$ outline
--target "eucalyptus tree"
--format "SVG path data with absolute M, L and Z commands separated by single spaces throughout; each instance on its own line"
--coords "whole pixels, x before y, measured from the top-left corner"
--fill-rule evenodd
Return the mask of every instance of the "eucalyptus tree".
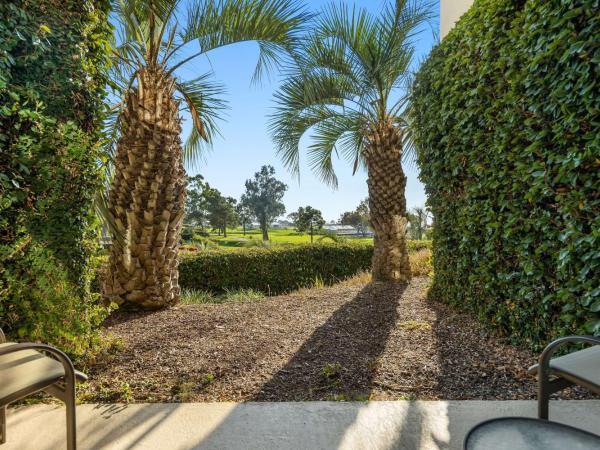
M 200 226 L 202 230 L 207 217 L 207 202 L 204 192 L 211 187 L 205 182 L 202 175 L 199 174 L 187 179 L 185 205 L 184 224 L 191 226 Z
M 204 195 L 207 205 L 207 219 L 212 228 L 218 230 L 219 234 L 222 232 L 224 237 L 227 237 L 227 227 L 235 227 L 239 221 L 239 217 L 236 208 L 236 199 L 224 196 L 217 189 L 209 188 L 204 190 Z
M 241 200 L 237 204 L 236 209 L 239 219 L 240 224 L 242 225 L 243 231 L 243 235 L 246 236 L 246 230 L 248 223 L 252 220 L 253 216 L 252 210 Z
M 191 79 L 180 76 L 180 68 L 207 55 L 213 50 L 243 41 L 256 41 L 260 50 L 254 75 L 255 80 L 260 79 L 264 72 L 279 65 L 283 57 L 291 52 L 300 37 L 307 14 L 295 0 L 114 0 L 113 19 L 116 29 L 114 84 L 122 89 L 121 101 L 114 106 L 108 132 L 116 144 L 113 150 L 113 177 L 106 206 L 108 218 L 115 233 L 104 290 L 106 298 L 119 304 L 128 303 L 147 308 L 158 308 L 176 303 L 180 297 L 178 282 L 178 247 L 184 213 L 185 191 L 184 157 L 193 161 L 204 147 L 210 144 L 217 130 L 217 121 L 224 106 L 222 86 L 213 79 L 211 72 L 202 73 L 199 68 Z M 194 127 L 183 149 L 180 140 L 182 111 L 188 111 Z
M 333 156 L 339 153 L 353 165 L 354 173 L 360 167 L 365 167 L 368 174 L 370 221 L 374 234 L 373 279 L 406 282 L 411 278 L 405 239 L 407 223 L 405 193 L 406 179 L 401 165 L 403 154 L 409 147 L 407 123 L 404 119 L 407 102 L 407 86 L 414 54 L 413 40 L 420 27 L 429 18 L 431 7 L 427 2 L 397 0 L 386 5 L 378 17 L 362 9 L 350 8 L 343 4 L 329 6 L 319 15 L 297 58 L 298 64 L 289 70 L 289 75 L 275 95 L 277 106 L 271 121 L 271 131 L 283 163 L 296 174 L 299 170 L 300 152 L 299 145 L 301 137 L 308 133 L 313 141 L 308 147 L 308 164 L 328 184 L 337 187 L 337 179 L 333 164 Z
M 255 173 L 253 179 L 246 180 L 245 185 L 246 190 L 241 199 L 241 203 L 247 206 L 259 223 L 262 233 L 262 239 L 267 242 L 268 238 L 268 227 L 275 219 L 285 213 L 285 206 L 282 200 L 288 186 L 275 178 L 275 169 L 269 165 L 264 165 L 259 172 Z

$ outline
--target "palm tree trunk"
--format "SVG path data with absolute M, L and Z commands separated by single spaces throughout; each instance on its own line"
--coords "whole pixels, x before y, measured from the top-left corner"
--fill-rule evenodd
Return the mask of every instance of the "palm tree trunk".
M 184 211 L 185 191 L 185 174 L 182 161 L 180 135 L 181 128 L 177 104 L 173 96 L 173 79 L 165 77 L 160 70 L 145 69 L 138 75 L 138 87 L 127 94 L 125 109 L 121 116 L 122 136 L 117 145 L 115 161 L 115 174 L 110 191 L 108 205 L 118 233 L 114 236 L 110 256 L 108 275 L 105 281 L 104 292 L 106 298 L 119 304 L 155 309 L 177 303 L 181 297 L 178 282 L 178 251 Z
M 387 123 L 370 132 L 365 154 L 367 163 L 370 219 L 374 234 L 374 251 L 372 263 L 373 280 L 381 281 L 408 282 L 411 277 L 409 261 L 406 243 L 406 229 L 407 225 L 405 192 L 406 178 L 401 167 L 402 145 L 400 131 L 392 123 Z

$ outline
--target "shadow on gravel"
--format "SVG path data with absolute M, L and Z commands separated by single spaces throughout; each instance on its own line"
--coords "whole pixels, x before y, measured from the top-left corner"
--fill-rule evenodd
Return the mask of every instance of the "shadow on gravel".
M 396 322 L 398 304 L 406 286 L 380 283 L 368 284 L 355 298 L 333 313 L 331 317 L 310 336 L 285 366 L 263 385 L 259 394 L 254 397 L 253 401 L 345 400 L 367 400 L 373 388 L 373 378 L 390 333 Z M 345 353 L 340 353 L 339 349 L 344 349 Z
M 392 411 L 392 416 L 383 416 L 368 402 L 313 402 L 289 403 L 274 410 L 267 401 L 337 400 L 367 400 L 375 387 L 373 383 L 381 356 L 398 317 L 398 305 L 407 286 L 376 283 L 366 286 L 355 297 L 333 313 L 325 323 L 315 330 L 283 368 L 262 386 L 260 393 L 252 398 L 252 402 L 237 406 L 217 427 L 193 448 L 204 450 L 226 448 L 233 450 L 266 449 L 275 448 L 279 450 L 357 448 L 420 449 L 423 431 L 421 427 L 425 414 L 415 402 L 407 402 L 405 410 Z M 417 422 L 407 423 L 407 417 L 418 417 Z

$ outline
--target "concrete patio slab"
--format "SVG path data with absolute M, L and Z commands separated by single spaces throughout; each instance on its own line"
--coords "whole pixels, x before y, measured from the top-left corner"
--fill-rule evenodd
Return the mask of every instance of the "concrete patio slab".
M 239 450 L 334 449 L 362 450 L 397 449 L 460 449 L 464 435 L 475 424 L 486 419 L 501 416 L 535 416 L 536 403 L 532 401 L 395 401 L 385 402 L 220 403 L 101 405 L 79 405 L 78 412 L 79 448 L 99 450 L 146 449 L 150 450 L 225 449 Z M 1 450 L 58 450 L 64 448 L 64 408 L 50 404 L 10 408 L 8 415 L 8 441 Z M 550 404 L 551 419 L 600 433 L 600 400 L 583 401 L 555 401 Z

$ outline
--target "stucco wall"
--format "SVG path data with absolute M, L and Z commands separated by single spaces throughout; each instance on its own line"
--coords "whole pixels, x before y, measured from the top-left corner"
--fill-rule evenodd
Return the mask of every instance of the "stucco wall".
M 472 4 L 474 0 L 440 0 L 440 38 L 443 38 L 450 30 L 463 13 L 467 11 Z

